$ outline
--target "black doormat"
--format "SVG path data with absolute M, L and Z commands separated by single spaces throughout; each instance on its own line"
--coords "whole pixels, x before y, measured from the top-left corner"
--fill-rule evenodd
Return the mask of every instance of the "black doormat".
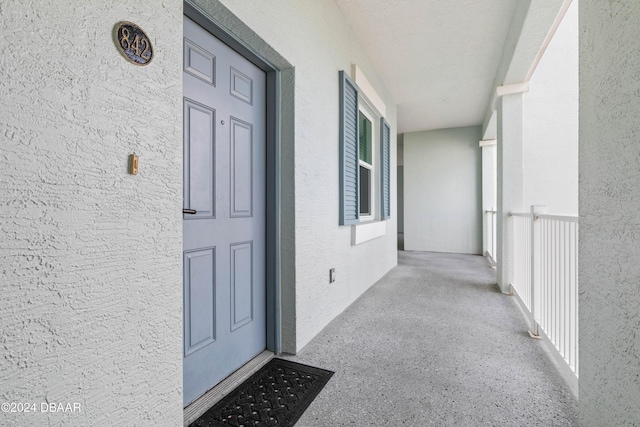
M 334 372 L 297 363 L 275 358 L 270 361 L 214 406 L 189 426 L 192 427 L 211 427 L 215 426 L 252 427 L 275 426 L 282 427 L 293 426 L 332 376 Z

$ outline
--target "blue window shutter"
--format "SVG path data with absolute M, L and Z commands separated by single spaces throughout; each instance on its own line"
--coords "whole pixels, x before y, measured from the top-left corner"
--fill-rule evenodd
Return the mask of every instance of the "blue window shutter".
M 345 72 L 340 70 L 340 187 L 340 225 L 353 224 L 359 222 L 359 172 L 358 128 L 359 124 L 358 115 L 358 89 Z
M 380 130 L 381 166 L 381 219 L 386 219 L 390 218 L 390 125 L 381 117 L 380 124 Z

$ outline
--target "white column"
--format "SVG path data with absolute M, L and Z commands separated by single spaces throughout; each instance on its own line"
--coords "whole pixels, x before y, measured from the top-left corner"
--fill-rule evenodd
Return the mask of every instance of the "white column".
M 513 251 L 514 237 L 513 222 L 508 216 L 509 212 L 523 212 L 523 94 L 528 88 L 527 84 L 498 87 L 498 96 L 497 103 L 498 109 L 497 132 L 497 232 L 497 283 L 503 293 L 509 293 L 514 274 L 514 266 Z
M 490 253 L 494 261 L 497 257 L 492 248 L 492 241 L 493 237 L 492 228 L 492 215 L 486 211 L 496 210 L 497 203 L 496 200 L 496 160 L 497 140 L 493 139 L 489 140 L 483 140 L 479 142 L 482 152 L 482 198 L 483 220 L 483 255 Z

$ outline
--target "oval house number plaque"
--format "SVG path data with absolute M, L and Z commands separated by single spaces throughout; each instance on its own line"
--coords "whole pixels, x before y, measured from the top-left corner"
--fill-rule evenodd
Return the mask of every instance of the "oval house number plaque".
M 136 65 L 143 66 L 149 64 L 153 58 L 153 49 L 150 40 L 144 31 L 139 27 L 131 22 L 123 21 L 116 26 L 116 32 L 115 36 L 119 50 L 124 55 L 126 59 Z

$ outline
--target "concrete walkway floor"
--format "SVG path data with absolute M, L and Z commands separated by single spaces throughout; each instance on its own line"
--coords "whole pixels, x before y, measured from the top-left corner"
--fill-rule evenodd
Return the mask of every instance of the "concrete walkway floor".
M 526 323 L 513 298 L 500 293 L 496 284 L 495 272 L 481 256 L 400 251 L 398 265 L 331 323 L 296 356 L 285 358 L 335 371 L 333 377 L 295 426 L 546 426 L 578 426 L 577 403 L 544 352 L 541 342 L 528 337 Z

